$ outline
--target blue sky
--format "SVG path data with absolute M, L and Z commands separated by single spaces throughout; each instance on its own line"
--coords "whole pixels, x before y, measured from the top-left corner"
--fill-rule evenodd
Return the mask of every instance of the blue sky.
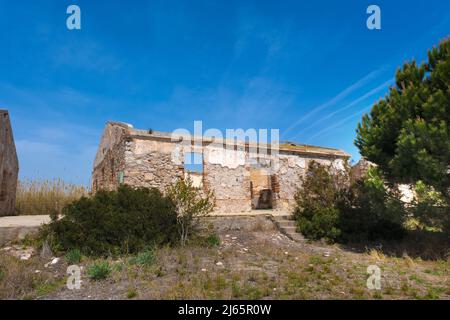
M 105 122 L 111 120 L 128 122 L 138 128 L 171 131 L 178 128 L 193 130 L 193 120 L 203 120 L 203 128 L 255 128 L 280 129 L 282 139 L 343 149 L 359 159 L 358 151 L 353 144 L 356 126 L 362 115 L 375 101 L 384 96 L 398 66 L 410 59 L 424 60 L 428 49 L 450 34 L 450 2 L 446 0 L 410 1 L 299 1 L 195 1 L 148 1 L 76 0 L 68 1 L 0 0 L 0 107 L 10 111 L 19 157 L 21 178 L 36 179 L 62 178 L 73 183 L 88 183 L 96 150 Z M 66 27 L 66 8 L 72 4 L 80 5 L 82 15 L 82 30 L 69 31 Z M 366 26 L 366 9 L 372 3 L 381 7 L 382 30 L 368 30 Z

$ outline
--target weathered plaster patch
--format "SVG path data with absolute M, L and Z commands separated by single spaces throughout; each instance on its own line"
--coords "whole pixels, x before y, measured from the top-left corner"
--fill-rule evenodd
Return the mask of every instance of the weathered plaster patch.
M 174 146 L 172 143 L 156 141 L 148 140 L 142 140 L 136 139 L 134 144 L 133 153 L 137 155 L 141 155 L 146 154 L 152 152 L 158 152 L 167 154 L 168 153 L 172 153 Z
M 207 148 L 206 154 L 207 156 L 205 160 L 212 164 L 217 164 L 223 167 L 227 167 L 231 169 L 234 169 L 240 166 L 244 166 L 246 162 L 245 151 L 239 151 L 229 150 L 221 148 L 222 149 L 216 148 Z
M 332 165 L 335 170 L 340 171 L 344 171 L 345 169 L 345 164 L 343 160 L 341 159 L 337 159 L 333 161 Z
M 290 168 L 299 167 L 303 169 L 306 168 L 306 162 L 305 158 L 298 157 L 298 156 L 280 155 L 280 159 L 287 159 L 287 163 Z

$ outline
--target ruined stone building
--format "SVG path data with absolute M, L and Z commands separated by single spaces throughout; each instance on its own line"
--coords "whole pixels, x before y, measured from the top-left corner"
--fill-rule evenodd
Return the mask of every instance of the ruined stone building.
M 114 190 L 122 183 L 132 186 L 155 187 L 163 191 L 180 178 L 190 177 L 196 186 L 214 192 L 217 212 L 246 212 L 257 209 L 287 210 L 294 204 L 294 196 L 306 173 L 309 161 L 314 161 L 331 166 L 338 170 L 342 170 L 345 162 L 349 157 L 347 153 L 335 149 L 287 143 L 276 145 L 258 145 L 254 143 L 220 138 L 170 134 L 151 130 L 138 130 L 127 124 L 114 122 L 109 122 L 105 127 L 95 159 L 92 177 L 92 187 L 94 192 L 101 189 Z M 196 170 L 192 170 L 185 160 L 193 155 L 201 160 Z
M 15 209 L 15 202 L 18 174 L 18 161 L 8 112 L 5 110 L 0 110 L 0 216 L 14 215 Z

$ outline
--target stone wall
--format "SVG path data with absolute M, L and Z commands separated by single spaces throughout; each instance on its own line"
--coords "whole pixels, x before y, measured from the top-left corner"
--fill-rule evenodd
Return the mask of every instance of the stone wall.
M 278 190 L 275 194 L 276 209 L 281 210 L 291 210 L 294 204 L 294 197 L 297 190 L 302 184 L 302 180 L 306 170 L 306 159 L 293 155 L 279 155 L 279 169 L 277 173 L 275 173 L 279 186 Z
M 17 185 L 18 171 L 18 161 L 8 112 L 0 109 L 0 216 L 15 215 L 15 202 Z
M 126 158 L 125 183 L 132 186 L 149 187 L 154 187 L 163 191 L 168 187 L 176 182 L 179 178 L 184 177 L 184 171 L 182 165 L 175 164 L 172 160 L 172 155 L 169 151 L 171 150 L 169 146 L 156 145 L 151 143 L 153 141 L 134 140 L 127 145 Z
M 250 181 L 248 171 L 244 166 L 239 166 L 236 168 L 230 168 L 222 166 L 218 164 L 211 164 L 206 161 L 204 168 L 204 183 L 205 187 L 214 192 L 216 209 L 221 212 L 247 212 L 251 210 L 251 196 Z
M 325 165 L 331 165 L 338 170 L 342 165 L 342 158 L 329 155 L 313 156 L 285 149 L 281 154 L 264 154 L 239 146 L 229 149 L 230 145 L 215 141 L 197 144 L 192 140 L 182 140 L 172 141 L 172 137 L 163 133 L 133 129 L 123 124 L 108 124 L 98 151 L 93 176 L 95 191 L 99 189 L 116 189 L 120 183 L 138 187 L 154 187 L 164 191 L 180 178 L 184 178 L 190 173 L 184 163 L 184 156 L 188 153 L 202 153 L 203 171 L 194 175 L 196 185 L 206 191 L 213 191 L 215 198 L 216 211 L 237 213 L 250 211 L 254 208 L 272 208 L 276 210 L 290 211 L 294 204 L 294 197 L 304 178 L 309 162 L 313 160 Z
M 127 144 L 126 137 L 126 129 L 120 126 L 114 126 L 109 124 L 105 130 L 96 156 L 92 178 L 92 188 L 93 192 L 97 192 L 99 190 L 109 190 L 109 191 L 117 189 L 120 183 L 122 182 L 125 169 L 125 153 Z

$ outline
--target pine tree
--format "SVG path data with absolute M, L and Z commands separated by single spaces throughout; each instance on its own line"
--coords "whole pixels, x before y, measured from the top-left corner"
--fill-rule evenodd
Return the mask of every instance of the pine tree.
M 390 182 L 409 183 L 414 183 L 422 181 L 440 191 L 447 196 L 450 186 L 450 134 L 449 130 L 450 106 L 450 37 L 428 51 L 428 61 L 418 66 L 415 61 L 406 63 L 396 72 L 396 85 L 390 88 L 389 93 L 382 99 L 374 105 L 369 115 L 364 115 L 357 128 L 357 137 L 354 143 L 359 149 L 362 156 L 377 164 Z

